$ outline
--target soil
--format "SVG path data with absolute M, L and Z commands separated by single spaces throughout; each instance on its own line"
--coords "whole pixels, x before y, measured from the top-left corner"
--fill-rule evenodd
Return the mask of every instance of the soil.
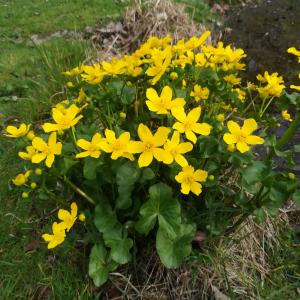
M 243 78 L 257 83 L 256 75 L 265 71 L 276 72 L 283 76 L 287 87 L 292 83 L 298 85 L 299 83 L 298 75 L 300 72 L 300 67 L 295 56 L 287 53 L 287 49 L 293 46 L 300 50 L 300 0 L 272 0 L 266 1 L 262 0 L 259 4 L 253 5 L 249 5 L 232 9 L 228 12 L 223 25 L 224 29 L 224 42 L 232 44 L 238 48 L 243 48 L 247 54 L 246 62 L 248 69 Z M 293 149 L 293 145 L 300 144 L 300 127 L 287 146 L 286 149 Z M 300 174 L 300 153 L 294 153 L 295 167 L 287 170 Z M 289 126 L 288 122 L 284 122 L 281 127 L 276 130 L 276 134 L 278 139 Z M 278 169 L 286 169 L 284 162 L 278 158 L 277 163 Z M 274 111 L 274 116 L 280 118 Z
M 270 72 L 278 72 L 284 76 L 286 83 L 298 83 L 298 74 L 300 71 L 300 66 L 297 62 L 296 57 L 287 53 L 287 49 L 293 46 L 300 49 L 300 0 L 270 0 L 268 1 L 263 1 L 259 4 L 236 8 L 230 11 L 225 19 L 224 26 L 228 30 L 225 30 L 225 42 L 233 44 L 234 46 L 243 48 L 247 54 L 247 60 L 249 79 L 255 82 L 255 76 L 267 70 Z

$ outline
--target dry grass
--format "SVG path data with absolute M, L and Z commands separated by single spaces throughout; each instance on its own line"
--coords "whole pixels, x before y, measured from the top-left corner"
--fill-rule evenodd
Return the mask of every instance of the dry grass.
M 170 0 L 151 0 L 145 1 L 135 0 L 134 5 L 128 8 L 126 14 L 121 22 L 113 23 L 109 23 L 106 27 L 96 28 L 89 33 L 90 37 L 100 52 L 100 56 L 101 60 L 108 59 L 111 57 L 126 53 L 131 53 L 136 49 L 151 36 L 164 37 L 169 34 L 172 38 L 173 42 L 175 42 L 182 38 L 187 39 L 193 36 L 199 36 L 206 30 L 203 25 L 195 23 L 190 16 L 186 13 L 184 5 L 176 3 Z
M 201 249 L 195 249 L 193 257 L 179 269 L 174 270 L 165 268 L 160 262 L 154 248 L 144 248 L 143 252 L 137 253 L 134 262 L 125 266 L 116 273 L 111 273 L 110 281 L 104 290 L 103 299 L 119 299 L 184 300 L 214 299 L 218 300 L 241 299 L 260 299 L 260 291 L 267 286 L 276 288 L 276 284 L 272 280 L 273 272 L 276 272 L 269 256 L 278 255 L 278 250 L 281 246 L 278 237 L 289 225 L 288 215 L 294 208 L 283 211 L 277 218 L 270 218 L 262 225 L 257 224 L 250 217 L 232 236 L 216 240 L 210 241 Z

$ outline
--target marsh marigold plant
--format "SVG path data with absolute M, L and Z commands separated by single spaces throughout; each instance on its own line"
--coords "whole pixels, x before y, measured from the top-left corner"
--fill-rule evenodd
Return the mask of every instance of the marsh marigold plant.
M 49 114 L 49 120 L 43 124 L 8 124 L 3 135 L 15 141 L 18 149 L 18 158 L 23 167 L 10 182 L 20 193 L 21 201 L 35 201 L 39 198 L 55 207 L 59 206 L 57 216 L 50 215 L 52 220 L 43 229 L 42 239 L 47 247 L 53 251 L 58 247 L 70 247 L 78 237 L 86 234 L 85 243 L 91 244 L 89 256 L 89 274 L 98 287 L 108 279 L 109 273 L 131 260 L 133 255 L 140 255 L 139 245 L 154 244 L 162 263 L 169 268 L 177 268 L 196 248 L 192 249 L 192 242 L 198 230 L 206 232 L 207 238 L 228 235 L 249 216 L 261 223 L 267 215 L 275 215 L 289 197 L 299 204 L 299 180 L 289 169 L 293 169 L 293 151 L 300 152 L 299 144 L 291 151 L 283 148 L 300 125 L 299 109 L 300 105 L 299 85 L 290 85 L 294 92 L 290 94 L 281 75 L 267 71 L 257 76 L 257 83 L 243 82 L 241 72 L 248 72 L 243 59 L 247 56 L 243 49 L 236 49 L 220 42 L 215 46 L 206 43 L 210 33 L 206 32 L 201 36 L 173 43 L 170 36 L 163 38 L 152 37 L 132 54 L 93 64 L 82 64 L 64 72 L 68 93 L 64 101 L 58 101 Z M 278 171 L 275 156 L 280 156 L 287 164 L 287 171 Z M 282 120 L 288 128 L 281 136 L 276 136 L 276 130 Z M 292 47 L 287 51 L 298 58 L 300 51 Z

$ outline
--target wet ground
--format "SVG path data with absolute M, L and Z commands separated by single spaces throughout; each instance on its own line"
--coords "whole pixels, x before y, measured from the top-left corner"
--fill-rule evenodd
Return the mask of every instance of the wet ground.
M 263 72 L 266 70 L 273 72 L 278 72 L 283 75 L 286 82 L 297 82 L 297 75 L 300 71 L 300 66 L 297 62 L 296 58 L 286 52 L 289 47 L 293 46 L 300 49 L 300 0 L 262 0 L 260 4 L 254 5 L 249 5 L 242 8 L 238 7 L 229 12 L 224 24 L 230 30 L 226 30 L 225 39 L 226 43 L 231 43 L 238 47 L 244 48 L 248 56 L 247 58 L 249 79 L 254 80 L 257 73 Z
M 243 48 L 247 54 L 246 62 L 248 67 L 246 79 L 256 82 L 256 75 L 265 71 L 274 72 L 279 72 L 284 78 L 287 85 L 293 83 L 297 85 L 299 84 L 298 74 L 300 73 L 300 64 L 297 63 L 296 57 L 287 53 L 287 49 L 293 46 L 300 50 L 300 0 L 262 0 L 259 4 L 242 7 L 237 7 L 229 11 L 223 25 L 225 34 L 224 38 L 225 42 Z M 300 127 L 294 137 L 287 146 L 288 149 L 293 149 L 293 145 L 300 144 Z M 292 169 L 300 176 L 300 153 L 294 153 L 294 159 L 297 165 Z M 289 124 L 285 122 L 276 132 L 279 139 Z M 283 161 L 278 159 L 277 163 L 279 168 L 284 168 Z M 275 111 L 274 116 L 277 116 Z

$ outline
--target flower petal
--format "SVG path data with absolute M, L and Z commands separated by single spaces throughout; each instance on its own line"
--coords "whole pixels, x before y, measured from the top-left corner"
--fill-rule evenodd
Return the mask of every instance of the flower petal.
M 249 135 L 258 128 L 257 122 L 252 118 L 250 119 L 248 119 L 244 120 L 244 125 L 243 123 L 242 130 L 243 134 L 247 136 L 248 135 Z
M 138 135 L 141 141 L 146 141 L 152 138 L 153 136 L 149 128 L 145 125 L 141 123 L 140 125 L 139 123 L 138 131 Z
M 153 159 L 153 155 L 152 152 L 148 151 L 147 152 L 143 152 L 139 157 L 138 162 L 140 168 L 145 167 L 147 167 L 151 163 Z
M 198 196 L 202 191 L 202 186 L 201 184 L 197 182 L 193 182 L 190 187 L 191 191 Z
M 229 145 L 232 144 L 233 144 L 237 143 L 237 139 L 235 135 L 234 137 L 234 135 L 229 133 L 225 133 L 223 137 L 224 142 Z
M 194 122 L 196 123 L 199 119 L 201 114 L 201 107 L 198 107 L 193 109 L 188 113 L 187 118 L 189 121 Z
M 200 169 L 195 171 L 193 176 L 195 180 L 196 181 L 205 182 L 208 176 L 208 175 L 207 171 L 201 170 Z
M 246 140 L 246 143 L 251 145 L 262 144 L 264 143 L 264 139 L 258 136 L 253 135 L 249 135 L 248 137 L 247 135 L 245 142 Z
M 156 146 L 162 146 L 166 141 L 168 137 L 169 131 L 170 133 L 170 128 L 165 127 L 161 126 L 162 127 L 159 127 L 154 135 L 154 141 Z
M 241 132 L 240 126 L 235 122 L 230 120 L 230 121 L 227 122 L 227 126 L 229 131 L 234 135 L 236 135 L 234 136 L 240 135 L 240 130 Z
M 164 100 L 165 101 L 171 101 L 172 97 L 172 90 L 169 86 L 165 86 L 162 90 L 160 98 Z
M 205 123 L 197 123 L 192 126 L 192 130 L 197 133 L 202 135 L 207 136 L 210 134 L 211 130 L 212 127 L 209 124 Z
M 241 153 L 244 153 L 250 150 L 250 147 L 244 142 L 237 142 L 236 147 Z

